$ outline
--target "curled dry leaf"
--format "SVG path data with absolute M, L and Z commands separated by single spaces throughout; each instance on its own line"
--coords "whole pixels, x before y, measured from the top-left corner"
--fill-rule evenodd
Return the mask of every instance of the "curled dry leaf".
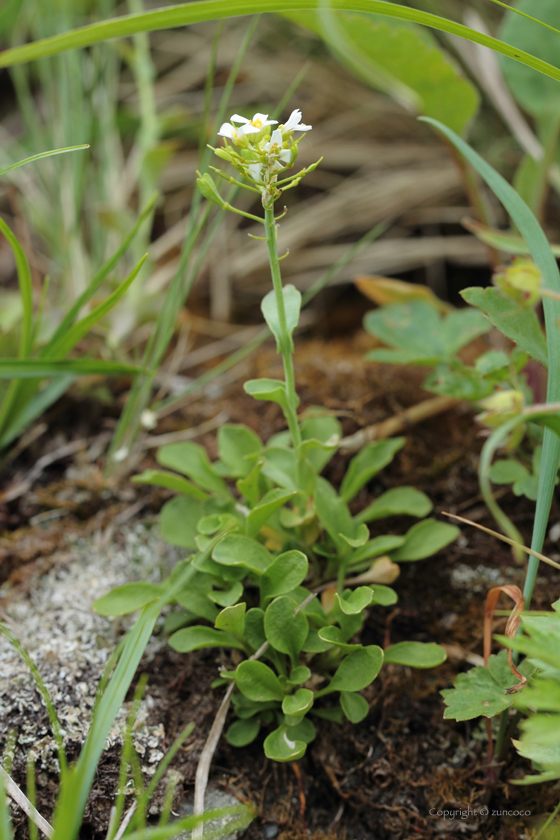
M 376 559 L 367 571 L 360 575 L 346 580 L 345 584 L 349 586 L 361 584 L 391 584 L 396 580 L 400 573 L 400 568 L 398 564 L 392 562 L 389 556 L 383 556 Z
M 516 635 L 524 608 L 524 602 L 521 590 L 515 585 L 504 585 L 491 589 L 487 595 L 484 619 L 484 662 L 487 666 L 491 650 L 492 621 L 495 608 L 502 592 L 508 595 L 514 602 L 514 607 L 508 619 L 505 630 L 506 638 L 512 638 Z M 527 680 L 518 670 L 513 661 L 513 649 L 508 649 L 508 663 L 513 675 L 521 681 L 507 689 L 505 694 L 514 694 L 526 686 Z
M 412 300 L 422 300 L 428 303 L 439 312 L 444 314 L 452 310 L 451 306 L 440 300 L 429 287 L 383 276 L 375 275 L 371 276 L 358 276 L 354 282 L 360 292 L 380 306 L 401 303 L 407 303 Z

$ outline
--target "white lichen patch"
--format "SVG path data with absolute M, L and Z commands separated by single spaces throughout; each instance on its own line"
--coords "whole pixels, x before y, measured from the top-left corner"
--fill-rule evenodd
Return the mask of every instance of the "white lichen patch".
M 0 592 L 0 605 L 4 620 L 29 652 L 40 672 L 51 696 L 64 732 L 64 744 L 82 744 L 87 734 L 99 679 L 122 633 L 131 624 L 131 619 L 108 619 L 93 612 L 92 603 L 112 588 L 134 580 L 158 582 L 182 556 L 161 540 L 155 525 L 136 524 L 120 531 L 119 540 L 101 548 L 94 540 L 80 540 L 75 543 L 69 556 L 65 557 L 48 572 L 34 581 L 29 594 Z M 45 707 L 26 664 L 5 637 L 0 636 L 0 741 L 4 739 L 9 730 L 16 729 L 19 749 L 34 752 L 39 768 L 50 770 L 57 769 L 56 751 Z M 163 725 L 149 726 L 146 722 L 153 703 L 148 686 L 134 726 L 134 742 L 145 772 L 152 773 L 163 756 L 162 744 L 165 736 Z M 107 747 L 122 743 L 128 709 L 126 704 L 119 714 L 107 740 Z M 153 639 L 146 650 L 149 657 L 159 648 L 160 643 Z

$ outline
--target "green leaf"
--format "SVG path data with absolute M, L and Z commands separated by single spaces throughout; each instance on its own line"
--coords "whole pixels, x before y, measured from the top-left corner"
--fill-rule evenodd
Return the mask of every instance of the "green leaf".
M 211 590 L 212 585 L 211 580 L 208 575 L 196 572 L 193 577 L 189 580 L 188 584 L 177 592 L 175 598 L 178 604 L 199 618 L 203 618 L 210 622 L 214 623 L 218 615 L 218 611 L 213 601 L 209 599 L 208 594 Z
M 238 720 L 231 724 L 226 733 L 226 739 L 233 747 L 243 747 L 248 745 L 253 742 L 258 735 L 260 730 L 260 724 L 258 720 L 253 719 L 247 720 Z
M 349 652 L 363 646 L 354 644 L 345 642 L 342 637 L 341 631 L 338 626 L 330 625 L 319 629 L 318 634 L 319 639 L 331 646 L 339 647 L 341 650 Z
M 238 688 L 246 698 L 255 702 L 283 701 L 284 695 L 280 681 L 270 667 L 259 661 L 252 661 L 246 660 L 238 666 L 235 677 Z
M 269 447 L 264 452 L 265 460 L 261 470 L 264 475 L 275 483 L 287 489 L 294 490 L 299 490 L 297 476 L 297 457 L 295 451 L 285 448 L 273 447 Z
M 223 607 L 233 606 L 239 599 L 242 595 L 244 590 L 242 583 L 238 581 L 233 581 L 229 589 L 225 590 L 212 590 L 207 592 L 207 597 L 215 603 Z
M 200 445 L 190 442 L 182 442 L 166 445 L 157 450 L 156 459 L 161 465 L 185 474 L 201 487 L 222 496 L 230 496 L 225 484 L 212 467 L 205 449 Z
M 352 592 L 346 590 L 341 597 L 337 592 L 335 597 L 340 608 L 345 615 L 354 615 L 362 613 L 365 608 L 371 604 L 373 597 L 373 592 L 371 588 L 367 586 L 360 586 Z
M 222 610 L 216 618 L 215 623 L 215 628 L 226 631 L 240 640 L 243 640 L 244 635 L 244 631 L 246 604 L 242 602 L 233 606 L 229 606 Z
M 335 673 L 329 685 L 321 693 L 336 691 L 354 692 L 359 691 L 371 684 L 381 669 L 383 662 L 383 650 L 377 646 L 373 645 L 354 650 L 346 656 Z
M 229 534 L 217 544 L 212 553 L 212 557 L 217 563 L 227 566 L 240 566 L 260 575 L 272 565 L 273 558 L 266 548 L 255 540 L 246 536 L 235 534 Z
M 355 537 L 358 526 L 352 517 L 346 504 L 338 495 L 330 483 L 322 477 L 318 477 L 315 502 L 318 516 L 323 526 L 335 543 L 344 551 L 348 551 L 348 544 L 341 538 L 341 534 L 351 539 Z
M 132 477 L 132 482 L 138 484 L 147 484 L 165 488 L 185 495 L 195 499 L 203 501 L 209 498 L 208 494 L 194 485 L 186 479 L 173 473 L 165 471 L 152 469 L 148 469 L 141 474 Z
M 254 506 L 257 504 L 260 497 L 260 474 L 264 461 L 259 460 L 253 467 L 245 479 L 240 479 L 236 482 L 236 486 L 243 497 L 245 497 L 250 505 Z
M 266 757 L 272 760 L 280 762 L 295 761 L 301 758 L 304 754 L 306 750 L 306 743 L 302 741 L 294 741 L 289 738 L 287 727 L 284 725 L 275 730 L 267 736 L 264 742 L 264 749 Z
M 351 723 L 358 723 L 365 719 L 369 712 L 369 706 L 367 701 L 362 695 L 352 692 L 342 691 L 340 695 L 340 702 L 344 714 Z
M 341 486 L 340 495 L 344 502 L 350 502 L 363 486 L 383 468 L 392 461 L 396 453 L 404 446 L 405 437 L 391 438 L 366 445 L 350 462 Z
M 273 489 L 266 493 L 257 506 L 251 510 L 246 519 L 246 532 L 249 537 L 254 536 L 266 523 L 275 511 L 282 507 L 286 502 L 296 494 L 296 490 Z
M 514 97 L 523 109 L 539 119 L 558 106 L 558 86 L 555 81 L 510 59 L 502 58 L 500 63 L 507 84 Z M 513 12 L 507 12 L 504 16 L 500 34 L 501 39 L 507 44 L 536 54 L 556 67 L 560 67 L 558 55 L 558 34 Z M 535 16 L 546 24 L 560 29 L 560 10 L 555 0 L 539 0 L 536 6 L 534 0 L 522 0 L 515 5 L 519 11 Z
M 169 645 L 176 651 L 183 653 L 205 648 L 220 647 L 244 649 L 243 643 L 231 635 L 225 632 L 211 628 L 197 625 L 198 626 L 187 627 L 177 631 L 169 639 Z
M 451 365 L 443 363 L 438 365 L 428 376 L 423 384 L 424 389 L 433 393 L 450 397 L 459 400 L 466 400 L 472 402 L 477 402 L 490 395 L 494 390 L 494 380 L 485 378 L 476 368 L 467 366 L 456 361 Z
M 310 670 L 307 666 L 297 666 L 291 670 L 289 678 L 289 682 L 297 685 L 305 682 L 311 678 L 312 674 Z
M 497 289 L 492 287 L 485 288 L 474 287 L 462 290 L 461 295 L 467 303 L 482 310 L 494 326 L 534 358 L 547 367 L 548 359 L 546 343 L 539 321 L 533 309 L 523 309 Z
M 225 424 L 219 428 L 217 437 L 219 457 L 229 469 L 228 475 L 238 478 L 247 478 L 254 466 L 255 458 L 262 449 L 262 443 L 259 437 L 249 428 L 243 425 Z
M 314 627 L 310 627 L 308 634 L 302 649 L 306 653 L 313 653 L 311 654 L 321 653 L 330 650 L 333 646 L 332 642 L 321 639 L 318 631 Z
M 451 360 L 461 348 L 477 337 L 487 332 L 490 328 L 486 319 L 474 310 L 455 310 L 443 316 L 425 301 L 416 300 L 405 304 L 395 304 L 381 307 L 366 314 L 364 321 L 365 329 L 394 350 L 374 350 L 367 354 L 366 358 L 383 362 L 424 365 L 435 365 L 441 362 Z
M 390 587 L 384 585 L 376 584 L 371 587 L 373 591 L 373 598 L 372 603 L 384 606 L 389 606 L 397 603 L 398 599 L 397 593 Z
M 525 479 L 529 476 L 528 470 L 519 462 L 513 459 L 501 459 L 494 462 L 491 467 L 489 475 L 492 482 L 498 484 L 508 484 Z
M 292 740 L 297 740 L 302 741 L 306 744 L 312 743 L 316 736 L 316 728 L 310 719 L 304 716 L 297 724 L 293 725 L 287 724 L 288 728 L 288 737 Z
M 257 608 L 252 608 L 246 613 L 245 620 L 245 639 L 250 646 L 254 651 L 258 650 L 262 644 L 266 642 L 266 638 L 264 630 L 264 610 Z
M 336 438 L 340 439 L 342 435 L 342 427 L 338 420 L 321 407 L 315 407 L 307 410 L 301 422 L 302 441 L 318 441 L 324 444 L 331 444 L 328 449 L 311 448 L 306 450 L 306 456 L 311 463 L 316 473 L 319 474 L 330 460 L 336 448 L 333 442 Z
M 413 487 L 404 486 L 390 489 L 383 494 L 355 517 L 356 521 L 366 523 L 395 515 L 408 515 L 423 518 L 431 512 L 433 506 L 427 495 Z
M 265 613 L 264 626 L 266 637 L 272 647 L 281 652 L 289 655 L 294 666 L 298 664 L 298 656 L 304 645 L 308 635 L 309 627 L 307 619 L 303 611 L 294 612 L 298 606 L 297 602 L 287 596 L 280 596 L 269 605 Z
M 294 716 L 300 716 L 305 714 L 312 708 L 314 697 L 313 691 L 303 688 L 298 690 L 292 695 L 285 696 L 282 705 L 282 710 L 285 715 Z
M 195 550 L 198 548 L 195 539 L 197 533 L 197 524 L 203 513 L 202 503 L 186 496 L 179 496 L 165 503 L 160 514 L 160 531 L 164 539 L 171 544 Z
M 341 61 L 360 78 L 374 87 L 428 115 L 435 117 L 461 133 L 477 110 L 479 98 L 475 88 L 460 74 L 455 65 L 441 49 L 431 34 L 410 25 L 395 24 L 383 17 L 336 12 L 332 12 L 332 27 L 325 27 L 321 12 L 287 12 L 288 17 L 322 36 L 332 48 Z
M 398 643 L 389 647 L 384 650 L 384 662 L 410 666 L 417 668 L 433 668 L 443 663 L 446 659 L 446 653 L 443 647 L 434 643 L 425 643 L 409 641 Z
M 39 153 L 26 158 L 19 161 L 1 170 L 0 171 L 0 176 L 2 176 L 8 172 L 26 164 L 45 158 L 73 151 L 86 149 L 90 148 L 89 144 L 81 144 L 83 145 L 72 146 Z
M 142 372 L 142 368 L 122 363 L 87 358 L 71 359 L 42 359 L 38 358 L 24 359 L 0 359 L 0 379 L 27 379 L 64 376 L 68 374 L 81 375 L 104 375 L 108 376 L 127 375 L 135 375 Z
M 196 179 L 197 186 L 204 198 L 223 209 L 226 203 L 220 195 L 217 187 L 212 177 L 209 173 L 207 173 Z
M 391 559 L 395 562 L 415 561 L 431 556 L 449 544 L 459 536 L 460 530 L 456 526 L 430 519 L 426 519 L 416 524 L 410 528 L 406 535 L 404 544 L 391 554 Z
M 507 651 L 502 651 L 497 655 L 490 655 L 487 667 L 483 666 L 477 666 L 466 673 L 459 673 L 454 682 L 454 688 L 441 691 L 446 707 L 444 714 L 444 719 L 463 720 L 469 720 L 483 716 L 488 718 L 493 717 L 513 705 L 515 695 L 505 694 L 506 690 L 518 682 L 512 673 L 507 661 Z
M 350 566 L 354 566 L 374 557 L 392 552 L 405 544 L 405 538 L 397 535 L 382 535 L 369 541 L 363 546 L 352 553 L 349 563 Z
M 134 612 L 162 595 L 163 589 L 161 585 L 144 582 L 131 582 L 115 588 L 94 602 L 92 607 L 101 615 L 108 616 L 123 615 Z
M 286 284 L 282 289 L 286 319 L 287 333 L 290 339 L 290 348 L 293 353 L 294 347 L 292 337 L 294 331 L 299 321 L 301 305 L 301 293 L 291 284 Z M 271 290 L 263 299 L 261 303 L 261 310 L 269 328 L 275 337 L 278 351 L 280 353 L 282 338 L 275 291 Z
M 278 556 L 263 575 L 260 581 L 260 587 L 261 597 L 265 599 L 272 598 L 289 593 L 304 581 L 308 571 L 308 561 L 306 556 L 298 550 L 291 550 Z
M 356 535 L 354 538 L 341 534 L 339 535 L 346 544 L 353 548 L 363 548 L 367 543 L 369 536 L 369 530 L 366 525 L 362 523 L 357 526 L 355 531 Z
M 287 402 L 285 383 L 280 380 L 262 378 L 246 381 L 243 386 L 245 392 L 254 398 L 260 400 L 271 401 L 279 404 L 285 409 Z

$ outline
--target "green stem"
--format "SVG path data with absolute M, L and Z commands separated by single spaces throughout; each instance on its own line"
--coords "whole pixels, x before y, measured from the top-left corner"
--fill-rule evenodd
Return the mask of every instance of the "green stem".
M 286 387 L 287 404 L 285 410 L 285 414 L 295 450 L 301 442 L 301 435 L 297 415 L 297 406 L 299 402 L 295 387 L 295 378 L 292 353 L 292 340 L 288 330 L 284 300 L 282 282 L 277 249 L 277 234 L 273 207 L 265 207 L 265 227 L 271 273 L 277 308 L 280 330 L 280 351 L 282 355 Z

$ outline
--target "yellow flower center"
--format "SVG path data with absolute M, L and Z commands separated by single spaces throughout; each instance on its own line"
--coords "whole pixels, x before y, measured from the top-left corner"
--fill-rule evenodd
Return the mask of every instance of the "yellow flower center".
M 259 118 L 251 120 L 251 124 L 255 127 L 260 129 L 261 127 L 262 129 L 262 121 L 259 119 L 261 118 Z

